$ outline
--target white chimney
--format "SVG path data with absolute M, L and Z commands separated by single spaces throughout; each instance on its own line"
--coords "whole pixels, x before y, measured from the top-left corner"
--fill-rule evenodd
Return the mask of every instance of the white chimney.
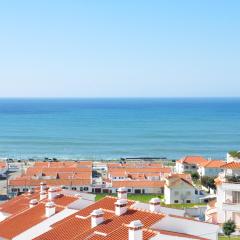
M 48 188 L 47 187 L 46 183 L 42 182 L 40 184 L 40 191 L 44 191 Z
M 150 207 L 150 211 L 153 212 L 159 212 L 160 208 L 160 199 L 158 198 L 152 198 L 149 202 Z
M 127 199 L 127 189 L 125 187 L 121 187 L 117 190 L 118 194 L 118 198 L 121 199 Z
M 58 189 L 54 187 L 50 187 L 48 191 L 48 199 L 51 200 L 52 200 L 57 197 L 58 191 Z
M 37 205 L 38 203 L 37 199 L 32 199 L 31 201 L 30 199 L 29 206 L 31 208 Z
M 120 216 L 127 212 L 127 200 L 125 199 L 118 199 L 115 203 L 115 214 L 118 216 Z
M 45 215 L 46 217 L 50 217 L 55 214 L 56 210 L 56 208 L 54 202 L 49 202 L 45 204 Z
M 143 229 L 142 231 L 143 225 L 140 220 L 135 220 L 137 221 L 133 221 L 128 225 L 129 229 L 128 240 L 143 240 Z
M 96 209 L 98 210 L 94 210 L 91 214 L 91 227 L 93 228 L 97 226 L 103 222 L 104 220 L 104 213 L 102 209 Z
M 47 197 L 47 193 L 44 189 L 43 191 L 40 191 L 40 201 L 46 198 Z
M 31 189 L 28 190 L 28 195 L 32 195 L 34 193 L 34 189 L 29 188 Z

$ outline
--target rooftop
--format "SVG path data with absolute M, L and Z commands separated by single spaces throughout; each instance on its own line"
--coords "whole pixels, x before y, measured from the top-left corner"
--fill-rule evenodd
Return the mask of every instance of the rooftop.
M 201 156 L 186 156 L 181 159 L 177 161 L 177 162 L 189 164 L 201 164 L 208 161 L 208 160 Z

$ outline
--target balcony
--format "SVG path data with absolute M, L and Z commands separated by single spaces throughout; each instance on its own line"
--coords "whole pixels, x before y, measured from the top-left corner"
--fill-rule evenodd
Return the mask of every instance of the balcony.
M 223 207 L 222 205 L 223 210 L 227 211 L 240 212 L 240 203 L 223 203 Z
M 240 182 L 223 182 L 222 185 L 222 189 L 226 191 L 240 191 Z

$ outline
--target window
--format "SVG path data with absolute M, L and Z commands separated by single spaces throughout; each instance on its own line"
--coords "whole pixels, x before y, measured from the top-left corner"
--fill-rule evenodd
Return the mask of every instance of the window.
M 76 187 L 72 187 L 72 190 L 77 190 L 77 188 Z
M 80 191 L 83 191 L 83 187 L 80 187 Z
M 84 187 L 84 191 L 88 191 L 88 187 Z
M 232 195 L 233 203 L 240 203 L 240 192 L 234 191 L 233 190 Z
M 191 200 L 186 200 L 186 203 L 191 203 Z
M 28 190 L 28 188 L 23 188 L 23 192 L 27 192 Z
M 174 200 L 174 203 L 178 203 L 179 201 L 178 200 Z
M 186 166 L 185 165 L 185 169 L 188 169 L 190 167 Z
M 141 189 L 135 189 L 134 193 L 135 192 L 137 194 L 141 194 Z
M 131 189 L 128 189 L 128 192 L 131 193 Z
M 196 169 L 196 166 L 192 166 L 192 169 Z
M 198 195 L 198 190 L 195 190 L 195 195 Z

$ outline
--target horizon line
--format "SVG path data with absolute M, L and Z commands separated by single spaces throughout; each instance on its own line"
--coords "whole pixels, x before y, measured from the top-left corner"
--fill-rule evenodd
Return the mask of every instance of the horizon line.
M 26 97 L 19 96 L 3 97 L 0 96 L 0 99 L 233 99 L 240 98 L 240 96 L 158 96 L 146 97 L 138 96 L 130 97 L 132 96 L 120 97 L 105 97 L 101 96 L 91 97 L 77 97 L 61 96 L 55 97 L 51 96 L 45 97 L 36 97 L 32 96 Z

